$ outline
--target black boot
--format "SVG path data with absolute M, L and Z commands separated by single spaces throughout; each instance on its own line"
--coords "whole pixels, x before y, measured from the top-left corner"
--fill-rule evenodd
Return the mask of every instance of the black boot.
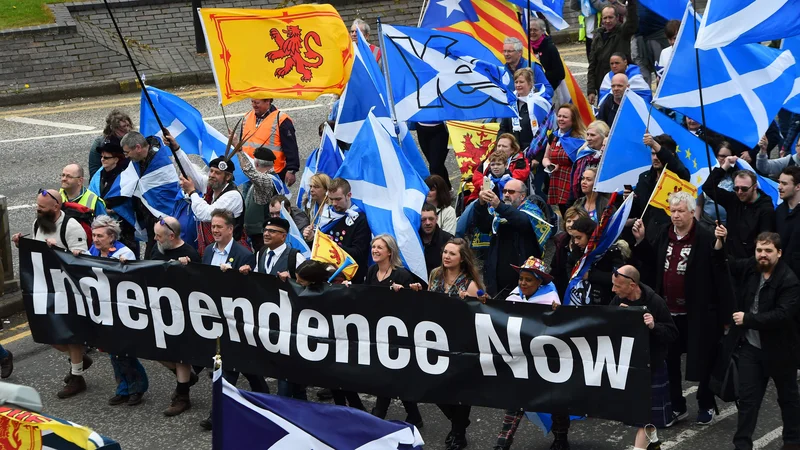
M 549 449 L 554 450 L 569 450 L 570 446 L 567 437 L 567 433 L 554 433 L 554 441 Z

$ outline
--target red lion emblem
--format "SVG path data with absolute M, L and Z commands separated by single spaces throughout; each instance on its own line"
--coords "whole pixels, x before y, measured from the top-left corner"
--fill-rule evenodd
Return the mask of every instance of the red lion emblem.
M 288 25 L 283 32 L 286 36 L 286 39 L 282 36 L 280 31 L 275 28 L 270 29 L 270 36 L 275 42 L 280 49 L 267 52 L 265 56 L 270 62 L 283 58 L 286 60 L 284 66 L 275 70 L 275 77 L 282 78 L 288 74 L 294 69 L 300 74 L 302 82 L 310 82 L 312 78 L 311 68 L 319 68 L 323 62 L 323 57 L 309 46 L 312 38 L 317 47 L 321 46 L 321 40 L 319 35 L 315 31 L 307 32 L 303 40 L 300 27 L 295 25 Z M 305 47 L 305 53 L 301 56 L 301 49 Z
M 478 145 L 473 144 L 473 135 L 469 133 L 463 135 L 464 152 L 456 155 L 460 168 L 461 173 L 469 175 L 470 179 L 473 171 L 481 162 L 488 153 L 493 144 L 492 139 L 482 139 L 487 135 L 481 131 L 478 135 Z

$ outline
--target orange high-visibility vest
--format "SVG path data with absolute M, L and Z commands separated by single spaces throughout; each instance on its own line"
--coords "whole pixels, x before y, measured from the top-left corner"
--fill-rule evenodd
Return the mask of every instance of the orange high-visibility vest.
M 274 169 L 277 174 L 283 171 L 286 166 L 286 159 L 281 147 L 280 133 L 279 128 L 284 120 L 291 119 L 288 115 L 277 110 L 274 111 L 261 121 L 260 125 L 256 128 L 256 114 L 251 110 L 245 116 L 243 127 L 242 136 L 250 136 L 247 142 L 243 145 L 242 150 L 252 157 L 254 156 L 254 152 L 257 148 L 264 147 L 269 148 L 275 154 Z

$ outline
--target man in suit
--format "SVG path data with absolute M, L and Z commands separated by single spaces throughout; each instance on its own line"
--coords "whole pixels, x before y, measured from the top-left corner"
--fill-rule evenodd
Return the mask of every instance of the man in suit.
M 235 219 L 230 211 L 223 209 L 215 209 L 211 214 L 211 233 L 215 242 L 207 246 L 202 257 L 202 263 L 207 265 L 218 266 L 223 272 L 232 269 L 237 271 L 243 266 L 247 265 L 251 266 L 256 262 L 253 253 L 248 249 L 233 239 Z M 252 374 L 244 374 L 248 381 L 253 391 L 258 392 L 269 393 L 269 388 L 263 376 Z M 239 377 L 239 372 L 223 370 L 223 375 L 226 381 L 235 385 Z M 210 416 L 200 423 L 204 429 L 211 430 L 212 425 Z M 188 257 L 180 257 L 180 263 L 188 264 Z

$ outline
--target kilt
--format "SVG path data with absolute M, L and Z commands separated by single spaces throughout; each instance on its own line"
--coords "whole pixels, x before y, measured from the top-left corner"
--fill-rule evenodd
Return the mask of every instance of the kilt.
M 667 423 L 671 420 L 672 412 L 672 407 L 670 394 L 668 373 L 666 363 L 662 361 L 659 367 L 651 371 L 651 412 L 649 421 L 629 424 L 640 428 L 644 427 L 650 423 L 659 429 L 665 428 Z

